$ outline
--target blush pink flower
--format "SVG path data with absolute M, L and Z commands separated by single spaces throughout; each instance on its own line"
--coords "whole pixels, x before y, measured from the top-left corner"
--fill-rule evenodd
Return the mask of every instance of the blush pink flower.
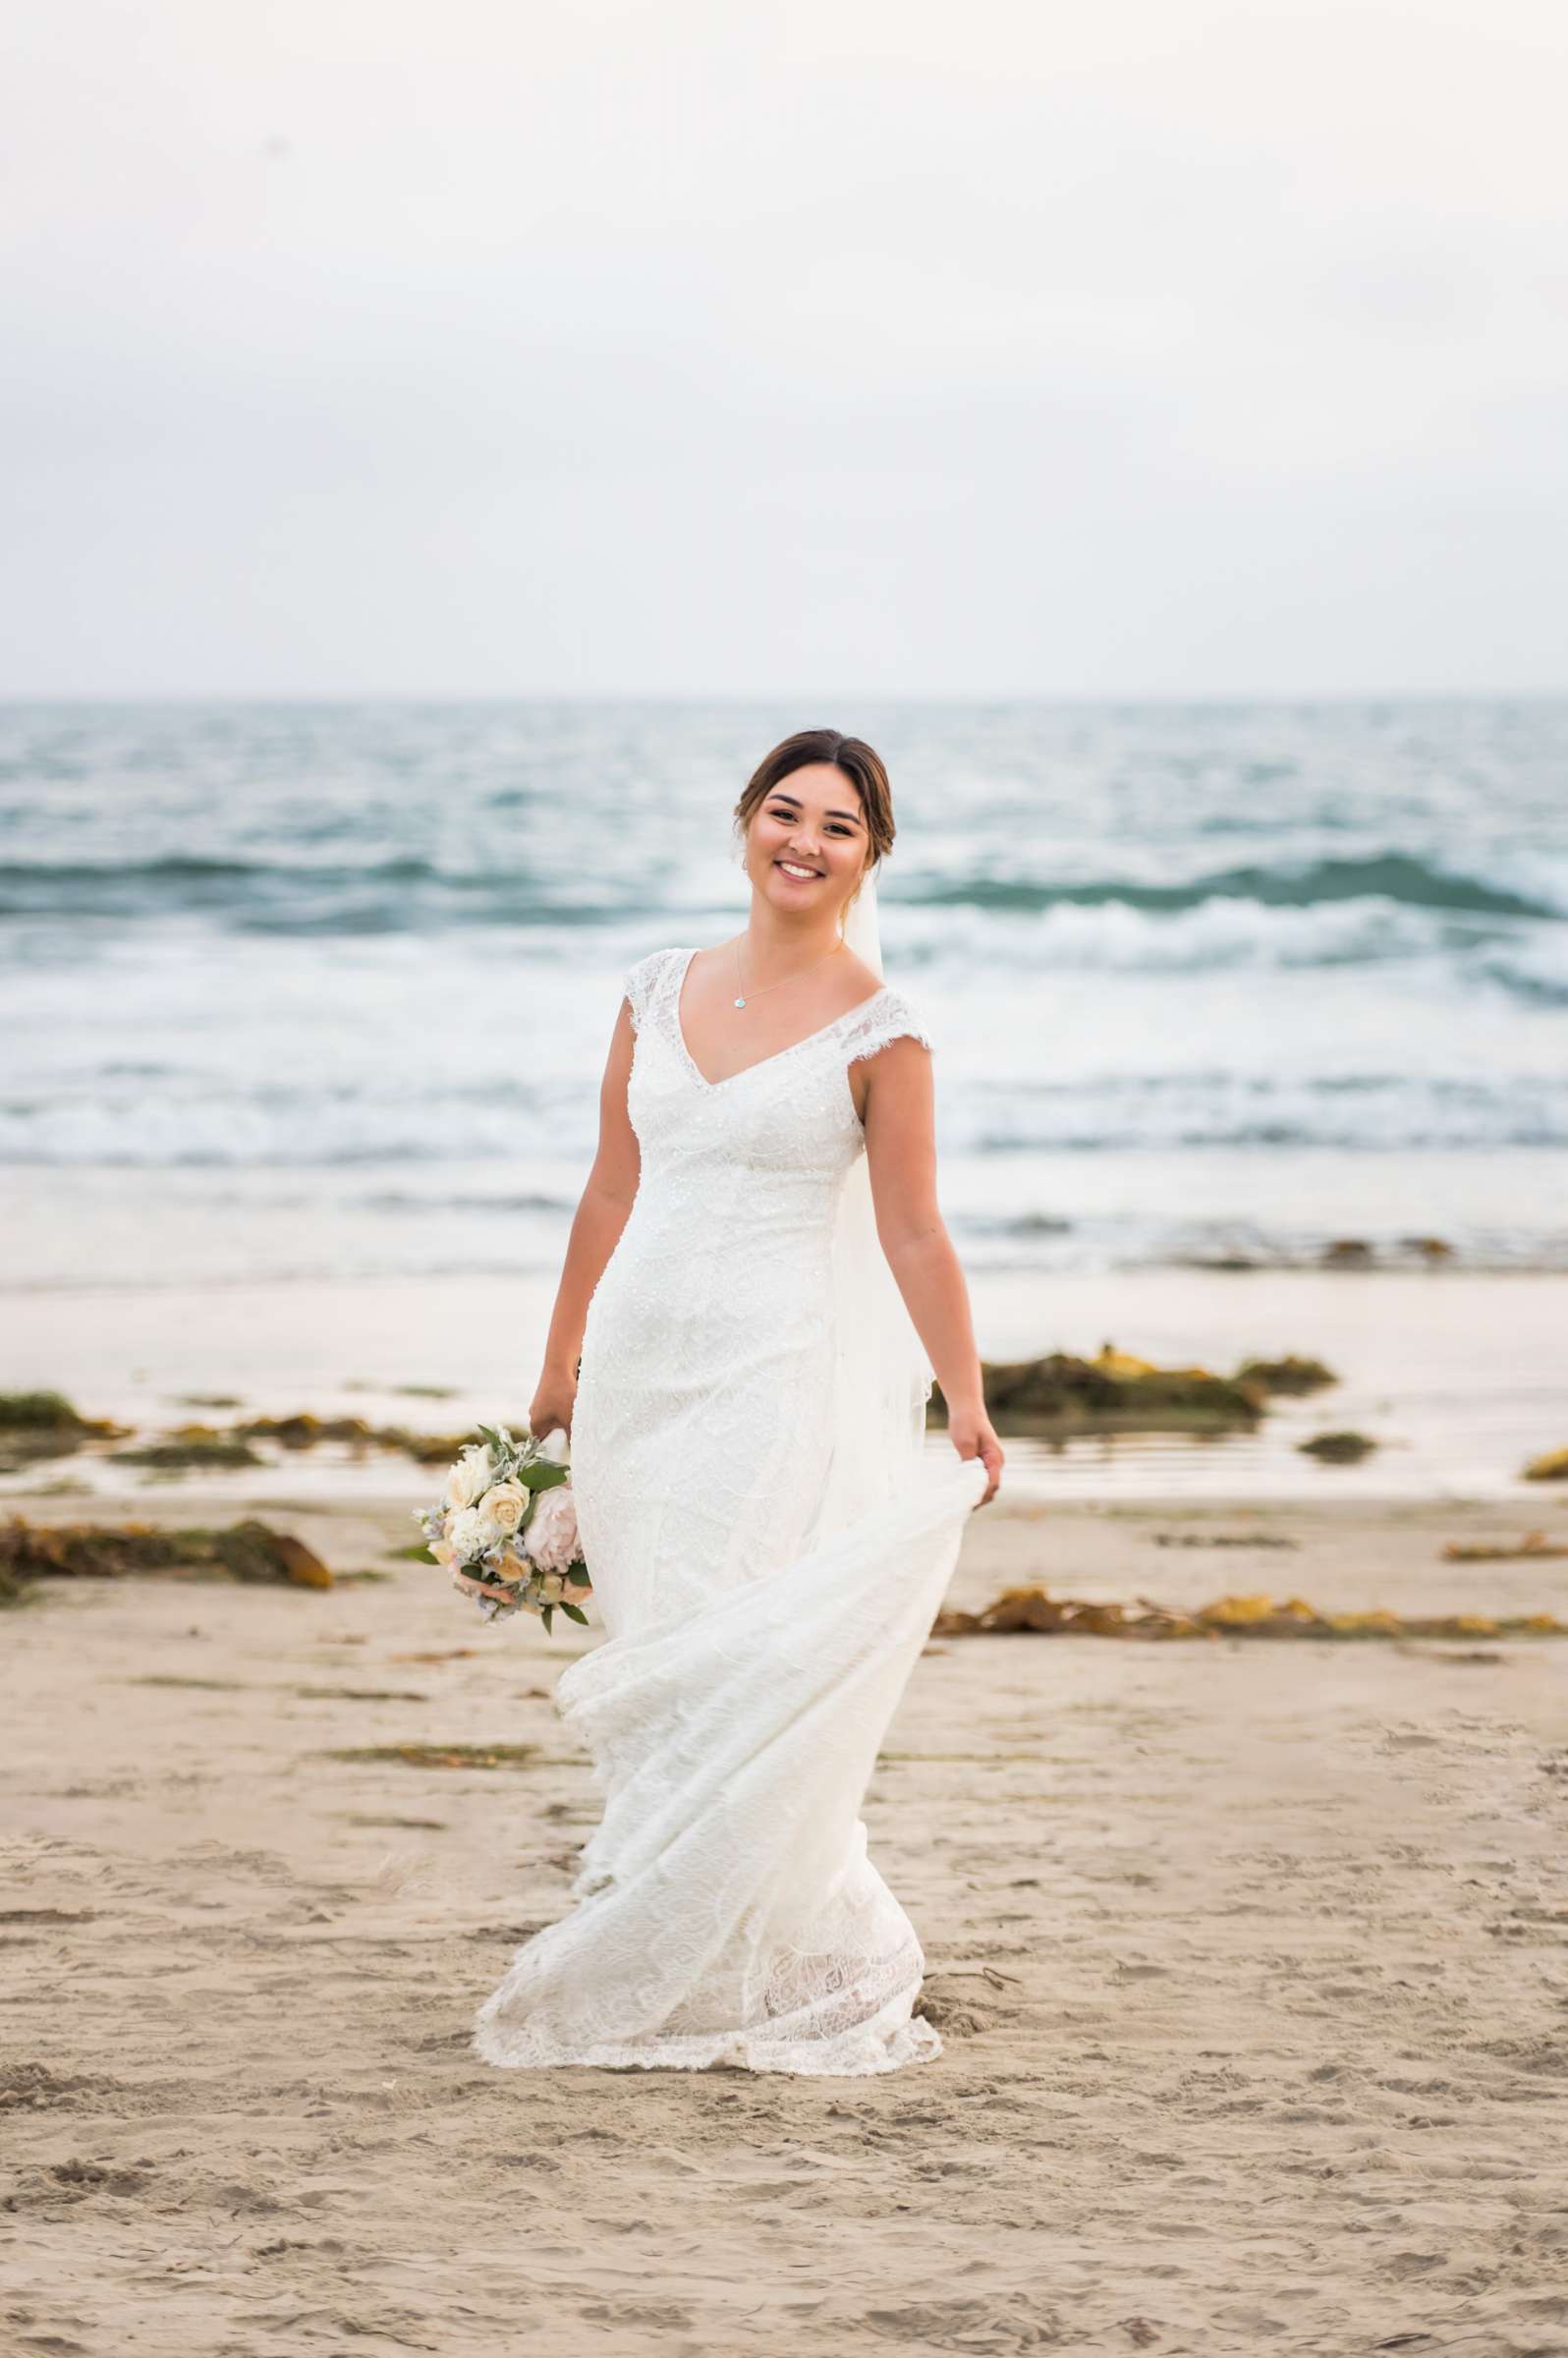
M 532 1515 L 520 1537 L 520 1544 L 542 1573 L 565 1574 L 581 1553 L 576 1508 L 570 1485 L 562 1484 L 540 1493 Z

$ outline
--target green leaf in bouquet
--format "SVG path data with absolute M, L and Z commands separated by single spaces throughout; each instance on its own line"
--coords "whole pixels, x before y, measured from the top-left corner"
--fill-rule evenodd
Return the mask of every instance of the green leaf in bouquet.
M 585 1627 L 589 1626 L 588 1617 L 579 1606 L 563 1599 L 560 1605 L 560 1610 L 575 1622 Z
M 554 1606 L 548 1602 L 541 1606 L 540 1616 L 546 1635 L 550 1632 Z
M 566 1571 L 564 1578 L 569 1585 L 587 1587 L 591 1586 L 591 1577 L 585 1561 L 579 1559 Z
M 569 1479 L 569 1469 L 553 1461 L 540 1459 L 519 1467 L 516 1478 L 523 1486 L 535 1492 L 557 1487 Z

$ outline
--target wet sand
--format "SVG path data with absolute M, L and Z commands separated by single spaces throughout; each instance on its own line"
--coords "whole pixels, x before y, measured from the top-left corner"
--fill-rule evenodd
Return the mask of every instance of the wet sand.
M 1277 1399 L 1257 1432 L 1220 1435 L 1196 1448 L 1187 1435 L 1148 1432 L 1075 1439 L 1064 1449 L 1008 1436 L 1009 1485 L 1016 1495 L 1047 1503 L 1187 1496 L 1194 1499 L 1489 1499 L 1539 1513 L 1539 1494 L 1519 1479 L 1526 1461 L 1568 1443 L 1568 1274 L 1306 1272 L 1233 1274 L 1169 1269 L 1044 1277 L 1025 1270 L 971 1278 L 981 1356 L 1003 1362 L 1060 1349 L 1092 1357 L 1106 1342 L 1170 1367 L 1199 1363 L 1227 1374 L 1248 1358 L 1302 1353 L 1326 1361 L 1341 1382 L 1308 1399 Z M 455 1275 L 208 1285 L 192 1281 L 0 1289 L 0 1387 L 64 1389 L 86 1415 L 119 1417 L 150 1434 L 192 1418 L 308 1412 L 459 1432 L 500 1418 L 523 1430 L 555 1281 Z M 394 1493 L 422 1500 L 428 1480 L 396 1459 L 354 1470 L 326 1456 L 287 1459 L 258 1494 Z M 1314 1432 L 1352 1426 L 1379 1443 L 1364 1464 L 1324 1472 L 1298 1449 Z M 66 1479 L 93 1479 L 85 1458 L 60 1468 Z M 216 1393 L 237 1405 L 210 1411 L 188 1402 Z
M 515 1622 L 486 1630 L 430 1571 L 387 1557 L 414 1534 L 402 1493 L 270 1515 L 345 1569 L 388 1574 L 325 1594 L 134 1583 L 50 1590 L 4 1619 L 14 1708 L 7 1744 L 6 2346 L 20 2352 L 492 2353 L 525 2343 L 557 2353 L 1027 2351 L 1545 2353 L 1568 2349 L 1568 1644 L 1156 1645 L 1017 1638 L 942 1640 L 922 1658 L 877 1768 L 867 1810 L 873 1852 L 923 1933 L 943 2057 L 875 2081 L 492 2071 L 469 2051 L 469 2021 L 520 1937 L 557 1913 L 595 1801 L 548 1700 L 555 1670 L 576 1645 Z M 1308 1502 L 988 1508 L 974 1518 L 952 1599 L 974 1606 L 1010 1582 L 1184 1604 L 1258 1588 L 1336 1606 L 1568 1611 L 1568 1564 L 1450 1566 L 1444 1540 L 1568 1534 L 1568 1498 L 1480 1506 Z M 526 1747 L 517 1763 L 485 1770 L 340 1755 L 451 1743 Z M 194 1483 L 127 1491 L 127 1513 L 201 1521 L 220 1496 Z M 66 1520 L 83 1502 L 14 1494 L 7 1506 Z M 246 1511 L 243 1486 L 223 1486 L 222 1518 Z

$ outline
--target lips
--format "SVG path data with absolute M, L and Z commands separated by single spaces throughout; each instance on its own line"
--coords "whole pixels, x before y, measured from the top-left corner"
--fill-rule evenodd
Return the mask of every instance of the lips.
M 783 872 L 796 876 L 798 880 L 818 879 L 823 871 L 805 868 L 803 864 L 787 863 L 782 858 L 773 864 L 779 867 Z

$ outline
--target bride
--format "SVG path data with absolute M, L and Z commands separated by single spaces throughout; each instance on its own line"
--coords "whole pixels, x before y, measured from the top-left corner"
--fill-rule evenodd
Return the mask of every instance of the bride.
M 895 831 L 884 764 L 863 741 L 814 728 L 775 746 L 742 793 L 734 816 L 753 900 L 744 931 L 717 946 L 656 949 L 630 969 L 602 1081 L 599 1148 L 572 1228 L 530 1429 L 567 1433 L 581 1543 L 606 1638 L 562 1670 L 555 1702 L 590 1755 L 604 1801 L 601 1821 L 583 1850 L 570 1912 L 523 1945 L 476 2022 L 476 2049 L 496 2066 L 710 2067 L 851 2076 L 883 2071 L 941 2052 L 935 2029 L 913 2011 L 925 1962 L 911 1921 L 869 1859 L 860 1809 L 881 1741 L 940 1602 L 971 1511 L 996 1494 L 1004 1456 L 985 1412 L 966 1285 L 935 1199 L 931 1042 L 909 999 L 882 982 L 874 877 Z M 940 1381 L 955 1459 L 926 1464 L 922 1437 L 932 1372 Z

